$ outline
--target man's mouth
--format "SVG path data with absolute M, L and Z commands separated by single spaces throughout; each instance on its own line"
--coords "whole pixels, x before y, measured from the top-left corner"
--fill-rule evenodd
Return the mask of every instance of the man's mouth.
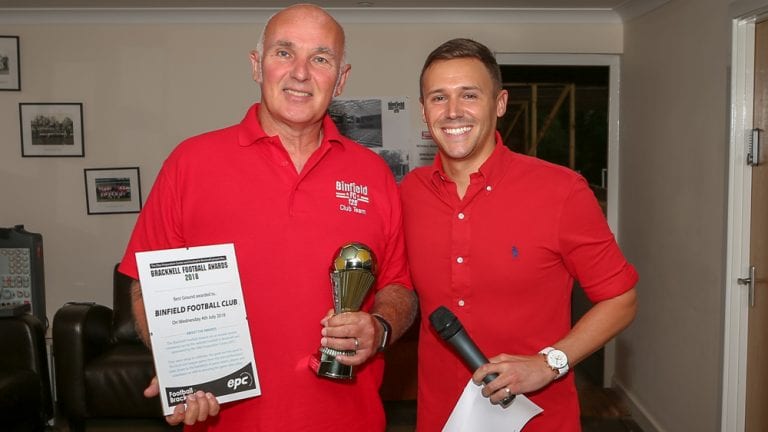
M 312 93 L 300 91 L 292 89 L 284 89 L 284 93 L 285 92 L 290 95 L 300 97 L 307 97 L 312 96 Z
M 452 135 L 457 136 L 468 132 L 473 128 L 470 126 L 463 126 L 465 127 L 449 128 L 442 128 L 443 132 L 447 134 L 448 135 Z

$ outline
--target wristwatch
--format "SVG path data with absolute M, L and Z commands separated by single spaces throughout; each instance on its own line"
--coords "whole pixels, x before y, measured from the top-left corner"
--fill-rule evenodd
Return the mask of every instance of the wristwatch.
M 392 328 L 389 322 L 385 318 L 378 314 L 371 314 L 382 326 L 383 330 L 383 335 L 379 347 L 377 348 L 377 352 L 380 352 L 384 350 L 388 344 L 392 332 Z
M 548 365 L 556 374 L 555 379 L 559 379 L 567 373 L 569 369 L 568 359 L 567 356 L 564 352 L 552 347 L 547 347 L 538 352 L 544 356 Z

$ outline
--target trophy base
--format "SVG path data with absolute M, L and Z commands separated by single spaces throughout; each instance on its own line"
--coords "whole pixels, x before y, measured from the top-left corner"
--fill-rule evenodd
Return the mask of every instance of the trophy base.
M 343 364 L 337 361 L 335 357 L 338 355 L 346 355 L 350 356 L 355 354 L 355 351 L 341 351 L 335 350 L 325 347 L 321 347 L 319 351 L 310 360 L 309 367 L 319 376 L 335 379 L 342 379 L 349 380 L 354 378 L 352 366 Z

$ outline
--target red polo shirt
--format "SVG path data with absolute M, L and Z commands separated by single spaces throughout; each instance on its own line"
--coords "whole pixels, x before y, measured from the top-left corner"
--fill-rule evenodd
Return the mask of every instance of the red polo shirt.
M 593 194 L 583 178 L 570 170 L 538 159 L 514 153 L 505 147 L 497 134 L 496 147 L 492 155 L 471 178 L 471 183 L 463 199 L 458 197 L 455 184 L 443 173 L 439 153 L 432 166 L 418 168 L 405 177 L 401 184 L 406 240 L 412 278 L 419 297 L 422 317 L 426 317 L 441 304 L 452 310 L 482 351 L 490 358 L 501 353 L 531 355 L 561 339 L 571 328 L 571 289 L 576 278 L 593 303 L 619 295 L 632 288 L 637 280 L 637 274 L 621 253 Z M 418 400 L 417 431 L 440 432 L 472 373 L 431 328 L 428 319 L 422 319 L 419 340 Z M 578 401 L 572 373 L 544 388 L 528 396 L 545 410 L 526 425 L 525 431 L 580 431 Z
M 330 430 L 384 431 L 385 419 L 378 393 L 382 378 L 383 360 L 380 356 L 355 369 L 355 382 L 342 382 L 318 377 L 307 367 L 308 359 L 320 347 L 320 321 L 333 304 L 328 270 L 338 246 L 354 240 L 371 246 L 378 261 L 377 289 L 392 283 L 410 286 L 405 257 L 400 204 L 396 184 L 386 163 L 373 152 L 340 135 L 328 115 L 323 122 L 323 141 L 307 162 L 301 173 L 297 173 L 278 137 L 266 136 L 257 120 L 258 104 L 252 106 L 240 124 L 194 137 L 181 143 L 166 160 L 136 224 L 119 271 L 137 279 L 134 252 L 234 242 L 262 393 L 259 397 L 223 405 L 220 415 L 191 430 L 244 431 L 307 431 Z M 371 308 L 373 293 L 369 295 L 363 309 Z

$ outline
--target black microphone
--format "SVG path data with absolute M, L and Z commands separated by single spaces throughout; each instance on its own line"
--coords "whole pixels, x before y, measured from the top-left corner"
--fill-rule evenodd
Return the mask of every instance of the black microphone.
M 432 326 L 443 340 L 451 344 L 453 348 L 469 368 L 474 371 L 484 364 L 488 363 L 488 360 L 465 331 L 462 325 L 458 319 L 450 310 L 443 306 L 440 306 L 429 315 L 430 322 Z M 498 377 L 498 373 L 492 373 L 487 375 L 482 379 L 486 385 Z M 500 402 L 502 406 L 508 406 L 514 399 L 515 395 L 511 394 Z

